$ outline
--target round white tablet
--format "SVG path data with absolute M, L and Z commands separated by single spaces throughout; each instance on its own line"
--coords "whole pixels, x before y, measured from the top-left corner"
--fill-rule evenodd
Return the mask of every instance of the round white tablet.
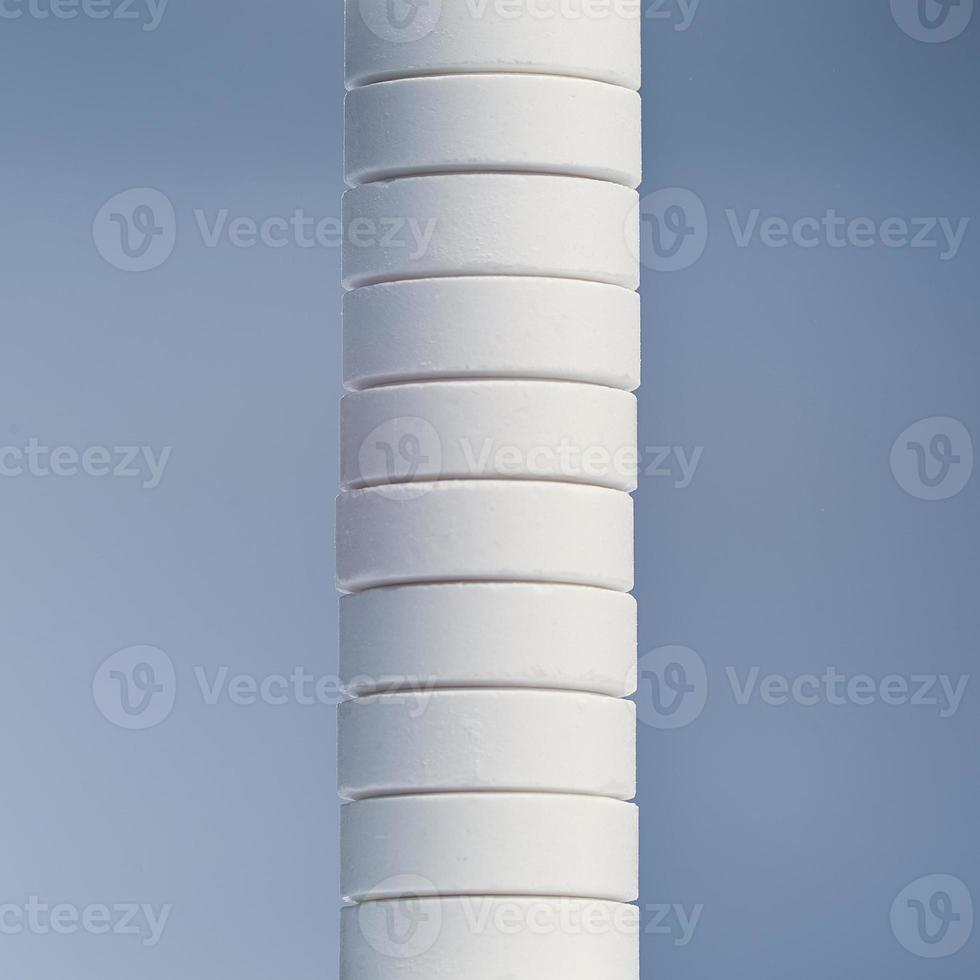
M 640 299 L 638 293 L 619 287 L 573 280 L 526 277 L 473 277 L 405 281 L 362 288 L 344 294 L 344 382 L 348 388 L 358 389 L 399 382 L 459 378 L 535 378 L 578 381 L 632 390 L 640 384 Z
M 628 594 L 580 586 L 502 583 L 446 584 L 374 589 L 340 598 L 340 683 L 349 694 L 364 695 L 396 690 L 423 691 L 444 688 L 543 688 L 591 692 L 625 698 L 636 691 L 637 612 L 635 599 Z
M 344 194 L 342 259 L 344 284 L 347 289 L 383 282 L 433 277 L 483 275 L 523 275 L 581 279 L 636 289 L 639 284 L 639 213 L 637 192 L 605 181 L 563 176 L 498 174 L 461 174 L 406 178 L 363 185 Z
M 346 179 L 351 185 L 409 175 L 481 171 L 564 174 L 606 180 L 634 188 L 641 182 L 641 101 L 638 94 L 618 86 L 586 80 L 537 75 L 458 75 L 398 80 L 367 86 L 348 93 L 346 105 Z
M 431 691 L 419 689 L 347 701 L 339 707 L 339 794 L 347 799 L 423 793 L 492 792 L 532 792 L 594 795 L 627 801 L 635 795 L 635 706 L 632 702 L 595 694 L 529 690 Z
M 448 481 L 369 488 L 341 493 L 337 506 L 337 577 L 339 590 L 350 592 L 387 585 L 449 581 L 528 581 L 588 585 L 629 592 L 633 583 L 633 537 L 632 498 L 624 492 L 588 486 L 520 481 Z
M 344 897 L 356 901 L 404 897 L 408 880 L 412 896 L 489 895 L 539 895 L 630 902 L 638 895 L 638 810 L 633 804 L 598 797 L 539 794 L 480 793 L 397 797 L 357 801 L 341 808 L 341 882 Z
M 341 910 L 341 977 L 345 980 L 431 980 L 436 977 L 451 980 L 544 980 L 549 977 L 564 980 L 637 980 L 639 973 L 639 908 L 621 903 L 560 898 L 463 896 L 438 899 L 411 898 L 371 902 Z
M 341 403 L 341 482 L 345 489 L 410 481 L 500 479 L 558 480 L 631 491 L 637 486 L 636 399 L 631 393 L 601 386 L 548 381 L 479 380 L 400 385 L 367 390 L 346 396 Z
M 636 89 L 640 88 L 642 0 L 474 0 L 430 0 L 408 3 L 385 0 L 348 0 L 346 40 L 347 83 L 351 87 L 390 78 L 465 72 L 523 72 L 592 78 Z

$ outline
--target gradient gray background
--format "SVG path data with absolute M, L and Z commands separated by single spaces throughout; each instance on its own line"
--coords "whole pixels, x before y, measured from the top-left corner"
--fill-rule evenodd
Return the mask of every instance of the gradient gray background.
M 134 479 L 0 478 L 3 801 L 0 807 L 0 902 L 173 904 L 163 941 L 149 949 L 130 936 L 0 935 L 0 974 L 7 980 L 256 980 L 336 977 L 338 807 L 334 794 L 334 717 L 330 707 L 204 705 L 193 667 L 258 675 L 336 670 L 332 535 L 339 369 L 339 252 L 334 248 L 204 247 L 192 214 L 336 216 L 341 192 L 342 18 L 338 1 L 171 0 L 156 32 L 131 21 L 0 19 L 0 335 L 0 445 L 174 446 L 163 483 L 147 491 Z M 704 447 L 699 470 L 686 490 L 667 477 L 645 477 L 637 501 L 637 582 L 643 651 L 674 643 L 695 649 L 707 664 L 711 693 L 702 716 L 677 732 L 640 726 L 643 905 L 705 906 L 692 942 L 646 935 L 644 977 L 968 979 L 980 971 L 980 941 L 934 962 L 910 955 L 891 932 L 888 911 L 902 887 L 925 874 L 955 874 L 980 898 L 977 689 L 972 683 L 955 718 L 926 707 L 735 704 L 724 668 L 796 675 L 835 666 L 849 674 L 972 673 L 980 637 L 980 476 L 946 502 L 915 500 L 893 478 L 888 457 L 897 435 L 920 418 L 951 415 L 980 437 L 978 228 L 971 225 L 957 258 L 943 263 L 933 250 L 735 247 L 724 210 L 760 208 L 765 215 L 980 217 L 980 16 L 952 42 L 924 44 L 898 30 L 887 1 L 703 0 L 689 28 L 652 16 L 646 22 L 647 192 L 680 185 L 703 200 L 711 227 L 703 258 L 685 271 L 645 274 L 645 359 L 641 445 Z M 92 676 L 109 655 L 138 643 L 163 648 L 177 666 L 179 695 L 171 717 L 138 733 L 112 726 L 92 702 Z M 162 267 L 136 275 L 113 269 L 93 245 L 92 218 L 109 197 L 138 186 L 161 189 L 177 208 L 177 249 Z

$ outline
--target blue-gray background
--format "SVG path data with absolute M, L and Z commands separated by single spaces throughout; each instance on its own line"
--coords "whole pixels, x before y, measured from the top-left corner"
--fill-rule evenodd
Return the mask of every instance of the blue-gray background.
M 336 668 L 331 528 L 339 386 L 339 252 L 333 247 L 205 246 L 194 215 L 335 217 L 341 192 L 342 18 L 338 0 L 172 0 L 154 31 L 131 19 L 0 19 L 0 446 L 174 447 L 163 480 L 22 475 L 0 478 L 0 719 L 4 789 L 0 815 L 0 903 L 173 905 L 163 938 L 150 948 L 131 935 L 0 934 L 0 975 L 11 980 L 232 980 L 336 977 L 338 809 L 333 791 L 334 718 L 330 706 L 205 704 L 193 671 L 329 676 Z M 650 473 L 637 499 L 637 576 L 642 652 L 673 643 L 696 650 L 707 666 L 711 691 L 703 714 L 674 732 L 640 725 L 645 977 L 967 979 L 980 971 L 978 938 L 947 959 L 920 959 L 903 947 L 888 920 L 893 900 L 909 882 L 937 873 L 955 876 L 980 899 L 977 690 L 971 684 L 953 718 L 929 706 L 736 703 L 725 668 L 783 674 L 970 675 L 980 639 L 978 476 L 947 501 L 918 500 L 888 463 L 894 440 L 916 420 L 949 416 L 980 435 L 978 229 L 971 224 L 956 257 L 943 262 L 936 249 L 737 246 L 725 210 L 769 216 L 980 217 L 980 16 L 949 43 L 926 43 L 900 30 L 887 1 L 703 0 L 686 30 L 678 3 L 650 3 L 646 21 L 646 192 L 683 186 L 704 201 L 710 230 L 704 255 L 685 270 L 646 273 L 641 445 L 703 450 L 693 481 Z M 169 719 L 142 732 L 108 722 L 92 698 L 93 675 L 111 653 L 143 643 L 165 651 L 177 668 L 178 698 Z M 134 275 L 111 266 L 93 244 L 94 215 L 114 194 L 146 186 L 164 192 L 177 210 L 177 248 L 159 268 Z M 655 929 L 659 903 L 703 909 L 691 942 Z

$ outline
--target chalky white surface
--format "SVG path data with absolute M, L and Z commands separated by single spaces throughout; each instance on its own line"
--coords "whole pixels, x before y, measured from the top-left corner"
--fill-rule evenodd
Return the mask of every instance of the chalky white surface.
M 631 496 L 623 492 L 581 485 L 516 481 L 448 481 L 368 488 L 341 493 L 337 506 L 337 552 L 338 588 L 350 592 L 384 585 L 447 581 L 532 581 L 588 585 L 629 592 L 633 583 L 633 528 Z
M 398 794 L 478 792 L 536 792 L 595 795 L 629 801 L 635 794 L 635 705 L 630 701 L 593 694 L 529 690 L 435 691 L 420 690 L 352 700 L 339 706 L 339 794 L 349 800 Z
M 540 980 L 635 980 L 639 974 L 639 908 L 619 903 L 533 897 L 456 897 L 452 898 L 389 900 L 345 908 L 341 916 L 341 974 L 349 980 Z
M 346 293 L 344 303 L 344 378 L 347 388 L 358 389 L 399 382 L 471 377 L 494 378 L 538 378 L 586 382 L 633 391 L 640 384 L 640 300 L 637 293 L 623 288 L 574 280 L 525 277 L 472 277 L 419 280 L 376 285 Z
M 585 691 L 625 698 L 636 691 L 637 612 L 635 599 L 628 594 L 580 586 L 502 583 L 447 584 L 381 588 L 342 597 L 340 604 L 340 680 L 347 693 L 362 695 L 397 689 L 428 690 L 446 688 L 538 688 Z
M 585 80 L 536 75 L 461 75 L 397 80 L 356 89 L 348 94 L 346 108 L 346 178 L 351 185 L 413 174 L 477 171 L 507 171 L 560 174 L 595 178 L 635 187 L 641 182 L 641 101 L 638 93 L 613 85 Z
M 480 275 L 523 275 L 582 279 L 635 289 L 639 284 L 639 199 L 636 192 L 620 185 L 578 177 L 476 173 L 455 175 L 412 177 L 363 185 L 347 191 L 343 203 L 343 276 L 346 289 L 382 282 L 433 277 Z
M 618 0 L 596 3 L 591 0 L 536 0 L 532 3 L 497 3 L 484 0 L 431 0 L 426 4 L 418 4 L 410 16 L 392 17 L 390 0 L 349 0 L 347 7 L 346 55 L 348 85 L 352 87 L 388 78 L 484 71 L 524 72 L 592 78 L 638 89 L 640 84 L 642 6 L 640 0 Z
M 628 800 L 635 789 L 635 708 L 621 699 L 636 688 L 636 616 L 632 596 L 632 491 L 636 424 L 631 390 L 639 384 L 639 280 L 640 80 L 640 1 L 540 0 L 525 5 L 474 0 L 347 0 L 347 179 L 353 188 L 344 199 L 345 384 L 356 391 L 342 406 L 342 492 L 337 512 L 338 586 L 349 593 L 341 601 L 341 675 L 356 699 L 339 708 L 339 787 L 352 802 L 342 812 L 343 895 L 363 904 L 343 911 L 341 973 L 344 980 L 552 980 L 637 980 L 638 911 L 626 905 L 638 892 L 638 814 Z M 540 930 L 541 915 L 572 908 L 611 927 Z
M 357 801 L 341 808 L 341 875 L 343 895 L 353 902 L 404 896 L 406 876 L 414 880 L 411 895 L 542 895 L 630 902 L 638 895 L 638 810 L 633 804 L 598 797 L 539 794 L 479 793 L 396 797 Z
M 499 381 L 481 380 L 403 385 L 373 389 L 345 396 L 341 404 L 341 481 L 344 488 L 402 483 L 412 480 L 522 479 L 559 480 L 629 491 L 636 489 L 637 463 L 636 436 L 636 398 L 630 393 L 595 385 L 545 381 Z

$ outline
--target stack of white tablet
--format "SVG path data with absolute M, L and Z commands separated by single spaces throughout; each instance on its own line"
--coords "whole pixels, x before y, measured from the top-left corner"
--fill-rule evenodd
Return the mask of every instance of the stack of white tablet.
M 345 367 L 337 553 L 341 609 L 341 676 L 351 699 L 340 708 L 340 771 L 343 896 L 342 977 L 346 980 L 638 980 L 637 857 L 634 708 L 636 650 L 631 493 L 637 482 L 635 387 L 639 384 L 638 185 L 640 178 L 640 9 L 637 0 L 347 0 L 347 194 L 344 201 Z

